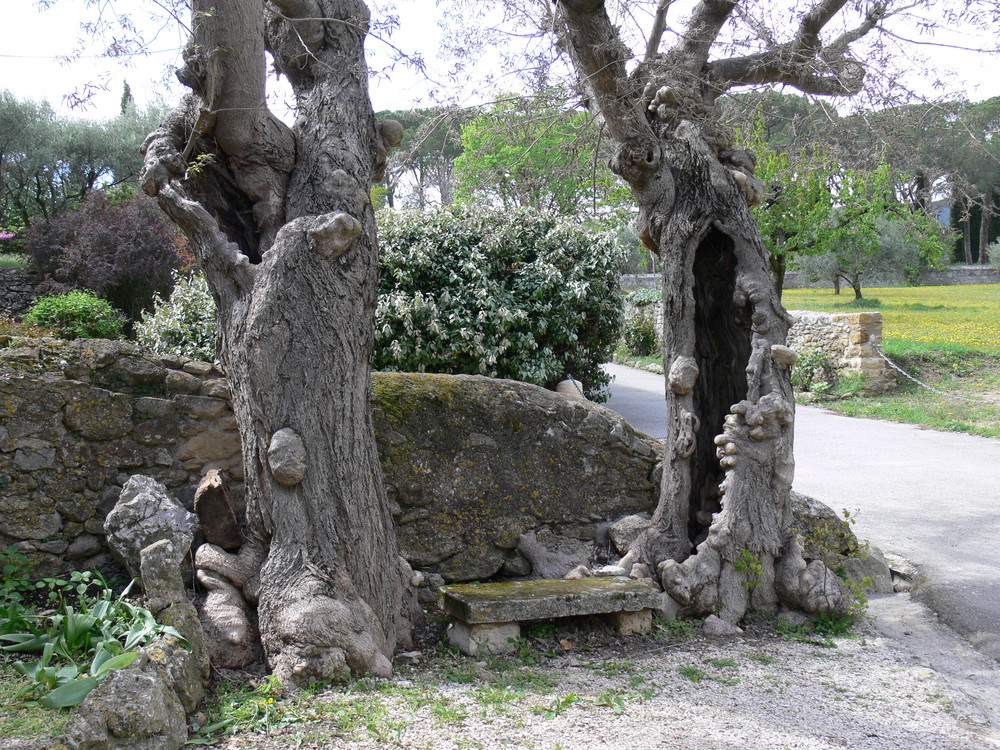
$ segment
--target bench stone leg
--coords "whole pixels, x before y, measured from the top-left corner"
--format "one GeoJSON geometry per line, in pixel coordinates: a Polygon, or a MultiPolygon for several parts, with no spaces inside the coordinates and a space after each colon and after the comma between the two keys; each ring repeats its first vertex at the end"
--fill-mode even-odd
{"type": "Polygon", "coordinates": [[[472,656],[478,656],[483,653],[494,654],[510,653],[516,651],[516,645],[511,641],[516,641],[520,636],[519,623],[512,622],[468,624],[458,620],[454,620],[447,632],[449,643],[458,647],[462,653],[472,656]]]}
{"type": "Polygon", "coordinates": [[[633,612],[624,611],[610,614],[613,625],[620,634],[627,635],[650,632],[652,628],[652,610],[648,609],[645,609],[633,612]]]}

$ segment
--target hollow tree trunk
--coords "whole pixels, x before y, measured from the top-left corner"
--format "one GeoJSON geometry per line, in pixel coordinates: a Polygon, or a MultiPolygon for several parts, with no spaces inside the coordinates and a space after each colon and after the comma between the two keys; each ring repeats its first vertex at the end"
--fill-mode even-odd
{"type": "Polygon", "coordinates": [[[382,482],[368,401],[377,269],[377,243],[368,187],[384,166],[386,149],[402,139],[398,123],[377,125],[368,96],[363,46],[369,11],[361,0],[275,1],[278,12],[265,19],[261,6],[239,0],[194,0],[194,36],[179,76],[194,92],[147,141],[143,185],[190,237],[218,305],[221,358],[231,381],[233,408],[243,442],[248,517],[253,537],[268,552],[255,584],[244,588],[250,599],[257,598],[262,642],[270,667],[283,683],[294,685],[356,673],[390,674],[394,645],[410,636],[403,604],[407,568],[398,556],[393,526],[382,482]],[[273,118],[264,105],[264,41],[295,90],[300,114],[292,131],[273,118]]]}
{"type": "MultiPolygon", "coordinates": [[[[821,562],[806,563],[792,525],[790,499],[794,402],[788,373],[796,355],[783,344],[791,321],[777,298],[767,255],[747,204],[760,202],[764,186],[753,174],[756,159],[749,152],[731,150],[731,137],[719,124],[714,102],[726,85],[715,86],[705,72],[711,42],[737,3],[698,3],[677,47],[664,55],[652,55],[631,75],[627,73],[627,54],[601,0],[558,0],[567,31],[568,48],[592,107],[599,113],[612,154],[610,167],[628,183],[639,207],[638,235],[646,246],[659,252],[662,265],[667,427],[661,497],[649,526],[630,552],[655,568],[666,593],[665,608],[693,616],[715,613],[736,624],[751,605],[773,611],[780,603],[809,612],[844,611],[846,602],[843,585],[821,562]]],[[[658,19],[670,3],[659,4],[658,19]]]]}
{"type": "Polygon", "coordinates": [[[768,256],[738,183],[693,126],[681,125],[675,138],[661,139],[664,161],[674,186],[673,201],[664,201],[662,191],[636,191],[641,209],[662,252],[667,414],[667,434],[661,497],[642,547],[643,558],[658,564],[659,579],[679,611],[691,615],[717,614],[737,623],[751,606],[774,611],[780,603],[814,612],[843,607],[843,590],[823,565],[806,567],[793,533],[789,494],[792,482],[794,401],[788,372],[796,356],[783,345],[791,321],[776,296],[768,256]]]}

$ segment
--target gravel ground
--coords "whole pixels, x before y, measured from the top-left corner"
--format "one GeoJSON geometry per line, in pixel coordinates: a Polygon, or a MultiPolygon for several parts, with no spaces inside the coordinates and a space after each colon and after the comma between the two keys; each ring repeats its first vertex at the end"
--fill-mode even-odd
{"type": "Polygon", "coordinates": [[[743,750],[856,748],[931,749],[1000,748],[998,666],[975,653],[906,596],[898,595],[873,603],[873,617],[859,626],[852,637],[790,641],[761,626],[734,640],[681,639],[674,631],[623,640],[590,622],[558,621],[558,631],[536,635],[518,658],[478,661],[427,648],[413,666],[401,666],[394,681],[363,681],[345,689],[331,689],[272,705],[264,695],[255,698],[270,714],[255,727],[210,744],[228,750],[289,748],[535,748],[539,750],[602,748],[693,750],[736,748],[743,750]]]}

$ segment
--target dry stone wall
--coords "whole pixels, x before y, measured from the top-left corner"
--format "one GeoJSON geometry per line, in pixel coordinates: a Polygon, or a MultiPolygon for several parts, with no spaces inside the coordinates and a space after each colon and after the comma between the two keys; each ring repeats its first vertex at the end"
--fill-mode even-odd
{"type": "MultiPolygon", "coordinates": [[[[591,548],[601,540],[602,525],[629,514],[651,511],[657,501],[662,445],[634,430],[615,413],[603,407],[526,384],[478,377],[419,374],[376,374],[372,390],[376,428],[386,481],[403,552],[413,566],[456,581],[487,578],[498,573],[523,574],[531,567],[517,549],[521,535],[533,531],[553,543],[591,548]]],[[[234,496],[239,502],[243,469],[238,433],[229,402],[229,386],[217,365],[146,353],[130,343],[87,340],[73,342],[0,338],[0,391],[0,547],[15,543],[27,554],[37,574],[97,566],[108,558],[102,524],[131,474],[145,474],[164,484],[190,510],[197,485],[209,469],[222,469],[234,482],[234,496]]]]}
{"type": "MultiPolygon", "coordinates": [[[[859,374],[864,377],[863,391],[870,393],[878,393],[891,389],[895,384],[895,376],[878,353],[882,342],[883,317],[880,312],[864,312],[835,314],[819,312],[789,311],[795,321],[788,334],[787,345],[800,354],[813,349],[821,349],[829,356],[829,364],[839,377],[859,374]]],[[[628,318],[652,319],[658,338],[663,339],[662,301],[639,307],[629,305],[625,312],[628,318]]]]}
{"type": "Polygon", "coordinates": [[[140,473],[150,475],[170,488],[181,501],[190,505],[198,481],[209,468],[226,469],[238,484],[242,479],[239,437],[229,403],[228,384],[213,364],[151,355],[126,342],[0,339],[0,346],[9,346],[0,355],[0,546],[16,542],[27,555],[36,574],[48,574],[71,567],[88,568],[105,562],[107,551],[103,538],[103,521],[130,475],[140,473]]]}
{"type": "Polygon", "coordinates": [[[883,315],[878,312],[865,312],[836,314],[808,311],[789,311],[795,321],[788,335],[788,346],[800,354],[815,349],[821,349],[828,355],[830,364],[838,376],[863,375],[863,391],[871,393],[885,392],[895,386],[895,378],[885,361],[879,355],[882,339],[883,315]]]}
{"type": "Polygon", "coordinates": [[[36,290],[42,279],[41,274],[22,268],[0,268],[0,315],[11,316],[19,316],[26,312],[37,297],[36,290]]]}

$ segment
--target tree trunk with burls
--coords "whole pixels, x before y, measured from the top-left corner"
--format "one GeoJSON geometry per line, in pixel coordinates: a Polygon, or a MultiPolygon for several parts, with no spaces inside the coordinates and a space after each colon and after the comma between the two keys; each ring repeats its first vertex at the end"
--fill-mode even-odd
{"type": "Polygon", "coordinates": [[[283,683],[293,685],[363,673],[389,675],[394,647],[409,638],[408,612],[404,606],[409,567],[399,558],[376,450],[369,403],[370,368],[377,273],[377,246],[368,186],[381,177],[387,149],[398,144],[403,131],[397,122],[376,123],[368,96],[363,44],[370,17],[361,0],[275,0],[266,7],[240,0],[194,0],[192,37],[179,78],[193,91],[146,142],[143,186],[188,235],[209,281],[218,308],[221,358],[230,378],[233,406],[243,441],[248,517],[253,538],[268,552],[256,580],[244,588],[250,599],[257,597],[262,642],[270,667],[283,683]],[[267,111],[264,98],[265,48],[293,86],[300,114],[290,130],[267,111]]]}
{"type": "MultiPolygon", "coordinates": [[[[848,57],[837,62],[832,53],[814,71],[808,54],[819,50],[817,24],[844,3],[819,1],[805,18],[798,37],[773,55],[708,62],[709,51],[720,28],[739,3],[735,0],[702,0],[673,50],[660,55],[655,26],[644,63],[626,74],[628,55],[600,0],[559,0],[568,48],[589,103],[615,148],[611,168],[629,184],[640,210],[638,236],[662,258],[667,429],[661,498],[647,532],[639,538],[629,557],[655,568],[668,597],[664,608],[693,617],[714,613],[734,624],[752,607],[772,612],[783,606],[812,613],[845,611],[850,601],[840,580],[819,561],[806,564],[794,529],[789,497],[792,482],[794,402],[789,373],[796,355],[784,345],[791,319],[781,305],[771,278],[769,259],[748,206],[760,201],[764,185],[754,177],[754,154],[732,148],[731,137],[718,123],[715,97],[742,81],[791,80],[820,94],[852,87],[861,71],[848,57]],[[790,55],[800,41],[801,59],[790,55]]],[[[660,16],[670,4],[659,3],[660,16]]]]}

